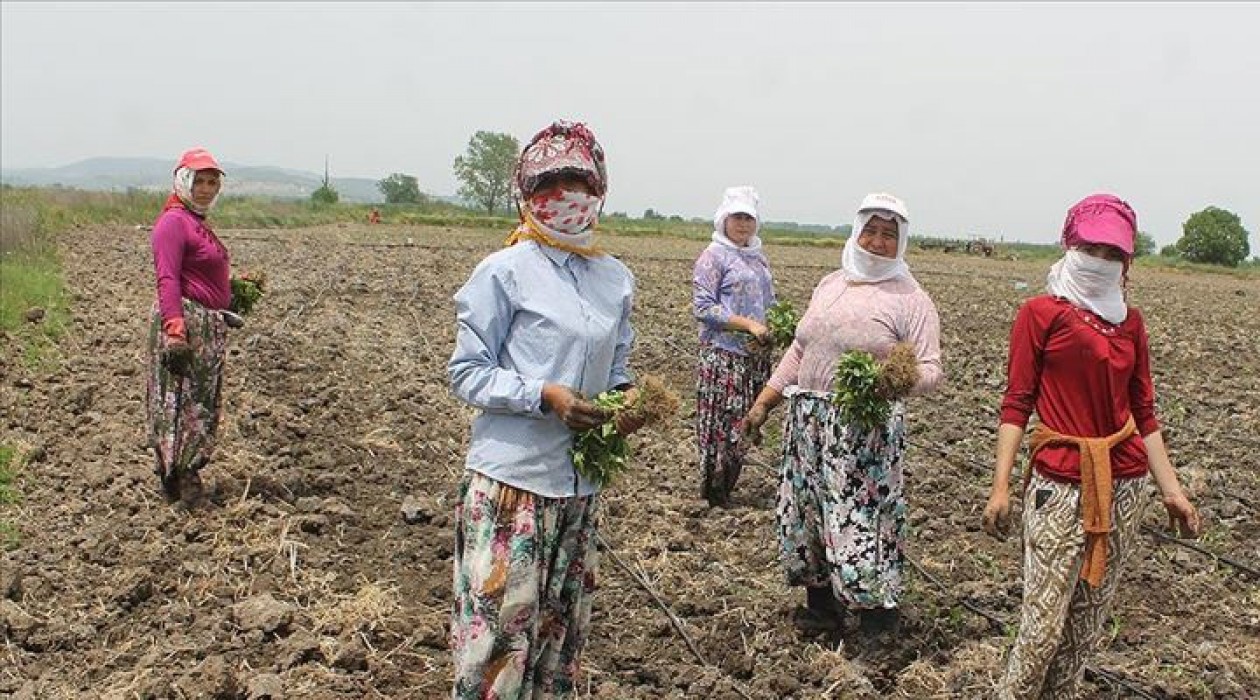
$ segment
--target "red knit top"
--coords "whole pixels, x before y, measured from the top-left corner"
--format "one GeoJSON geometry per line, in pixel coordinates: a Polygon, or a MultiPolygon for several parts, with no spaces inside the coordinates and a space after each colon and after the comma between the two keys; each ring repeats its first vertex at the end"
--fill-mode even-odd
{"type": "MultiPolygon", "coordinates": [[[[1018,311],[1011,332],[1007,373],[1008,381],[1001,409],[1001,422],[1024,427],[1034,409],[1043,423],[1061,434],[1079,437],[1103,437],[1120,430],[1132,413],[1139,432],[1117,446],[1111,451],[1113,479],[1142,477],[1149,469],[1143,437],[1161,429],[1154,410],[1155,396],[1150,374],[1148,340],[1143,318],[1138,310],[1130,306],[1127,318],[1116,326],[1059,298],[1045,295],[1028,299],[1018,311]]],[[[1048,478],[1061,481],[1080,482],[1080,452],[1072,446],[1047,446],[1037,453],[1033,467],[1048,478]]]]}

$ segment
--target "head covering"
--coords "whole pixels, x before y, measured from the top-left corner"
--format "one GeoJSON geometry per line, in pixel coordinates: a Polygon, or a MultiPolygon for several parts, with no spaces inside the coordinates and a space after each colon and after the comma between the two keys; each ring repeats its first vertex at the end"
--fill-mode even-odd
{"type": "Polygon", "coordinates": [[[761,225],[761,218],[758,211],[760,198],[756,189],[750,186],[731,186],[724,191],[723,199],[714,216],[714,230],[711,238],[715,243],[742,251],[756,252],[760,250],[762,243],[758,235],[761,225]],[[752,216],[756,222],[754,233],[745,246],[738,246],[725,235],[725,224],[728,217],[736,212],[752,216]]]}
{"type": "Polygon", "coordinates": [[[905,204],[895,196],[885,193],[873,193],[866,196],[859,207],[850,235],[846,242],[842,255],[842,269],[850,281],[869,283],[881,282],[903,276],[912,277],[904,258],[908,247],[909,229],[909,214],[905,204]],[[898,227],[898,244],[895,258],[886,258],[870,253],[858,245],[858,239],[869,220],[877,216],[883,219],[896,222],[898,227]]]}
{"type": "Polygon", "coordinates": [[[1128,307],[1124,297],[1123,279],[1134,251],[1137,224],[1136,213],[1126,202],[1111,194],[1094,194],[1083,199],[1070,208],[1065,221],[1061,241],[1066,254],[1052,266],[1047,276],[1046,288],[1049,293],[1078,307],[1091,311],[1112,324],[1122,323],[1127,317],[1128,307]],[[1099,244],[1111,246],[1125,252],[1125,262],[1109,261],[1094,257],[1075,249],[1082,244],[1099,244]]]}
{"type": "Polygon", "coordinates": [[[517,163],[514,181],[518,201],[529,199],[540,181],[545,175],[569,173],[586,179],[594,194],[602,198],[606,195],[607,177],[604,152],[594,135],[585,124],[559,120],[538,132],[524,148],[517,163]]]}
{"type": "Polygon", "coordinates": [[[181,156],[177,168],[188,168],[195,171],[206,169],[213,169],[218,171],[223,174],[223,170],[211,154],[205,148],[199,147],[194,147],[184,152],[181,156]]]}
{"type": "Polygon", "coordinates": [[[204,217],[218,199],[218,194],[204,207],[197,204],[194,200],[192,194],[193,185],[197,172],[203,170],[215,170],[222,176],[225,172],[211,154],[205,148],[195,147],[184,152],[181,156],[174,170],[172,192],[165,203],[164,210],[178,205],[204,217]]]}
{"type": "Polygon", "coordinates": [[[592,242],[595,222],[603,206],[607,188],[607,176],[604,151],[586,124],[560,120],[539,131],[524,148],[518,160],[513,179],[513,189],[522,222],[507,239],[508,246],[527,238],[558,249],[586,256],[595,256],[604,254],[592,242]],[[594,197],[568,192],[558,202],[555,197],[535,199],[537,186],[548,175],[571,175],[584,179],[592,190],[594,197]],[[555,207],[560,204],[589,215],[584,218],[590,223],[584,230],[573,232],[560,231],[546,223],[555,220],[561,214],[555,207]]]}
{"type": "Polygon", "coordinates": [[[1070,208],[1064,224],[1061,242],[1065,250],[1084,243],[1109,245],[1119,249],[1131,258],[1134,254],[1137,225],[1136,214],[1129,204],[1114,195],[1101,193],[1088,196],[1070,208]]]}

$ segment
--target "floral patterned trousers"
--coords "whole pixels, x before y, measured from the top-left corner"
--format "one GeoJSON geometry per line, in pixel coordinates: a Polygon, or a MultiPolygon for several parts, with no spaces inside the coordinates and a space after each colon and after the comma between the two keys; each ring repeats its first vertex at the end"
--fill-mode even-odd
{"type": "Polygon", "coordinates": [[[450,636],[455,668],[453,700],[520,700],[534,698],[569,698],[575,694],[580,657],[588,633],[598,556],[595,539],[598,516],[598,496],[546,499],[468,470],[460,484],[460,499],[455,511],[454,596],[450,636]]]}
{"type": "Polygon", "coordinates": [[[840,602],[849,608],[864,609],[896,607],[903,588],[904,542],[907,527],[902,460],[905,442],[904,408],[898,402],[886,424],[865,432],[840,422],[828,394],[788,390],[789,411],[784,424],[783,453],[777,515],[782,560],[789,586],[831,587],[840,602]]]}
{"type": "Polygon", "coordinates": [[[753,354],[742,356],[710,345],[702,346],[699,360],[697,388],[696,434],[702,482],[700,496],[724,502],[734,489],[741,473],[746,447],[739,442],[739,425],[770,376],[770,354],[753,354]]]}
{"type": "Polygon", "coordinates": [[[147,419],[150,441],[156,453],[155,471],[162,477],[184,471],[197,471],[208,463],[214,452],[221,407],[221,390],[227,347],[227,327],[220,314],[185,299],[183,305],[187,341],[194,354],[189,370],[182,375],[172,373],[160,359],[166,338],[162,331],[162,317],[155,306],[151,314],[148,349],[150,369],[147,385],[147,419]]]}

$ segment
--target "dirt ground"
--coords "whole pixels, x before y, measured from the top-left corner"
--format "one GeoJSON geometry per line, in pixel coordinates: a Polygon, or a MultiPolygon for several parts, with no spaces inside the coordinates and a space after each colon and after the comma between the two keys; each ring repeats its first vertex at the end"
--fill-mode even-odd
{"type": "MultiPolygon", "coordinates": [[[[14,338],[5,338],[0,363],[0,441],[22,446],[21,502],[0,512],[19,527],[18,545],[0,556],[0,696],[19,698],[439,698],[447,692],[451,671],[445,636],[451,594],[452,504],[472,412],[451,397],[444,374],[454,335],[452,295],[479,259],[502,243],[502,231],[342,226],[292,231],[223,231],[237,270],[265,270],[271,288],[244,329],[232,333],[219,453],[205,475],[211,502],[192,512],[163,502],[144,433],[145,333],[154,287],[146,233],[122,227],[79,231],[64,253],[74,320],[54,369],[23,365],[14,338]],[[409,497],[417,517],[405,523],[399,509],[409,497]]],[[[1047,264],[915,251],[911,266],[940,309],[948,384],[937,394],[911,402],[908,486],[912,527],[912,569],[897,646],[874,652],[797,633],[789,615],[802,596],[784,585],[774,536],[775,455],[772,444],[754,454],[732,508],[711,510],[699,497],[692,427],[696,333],[690,318],[690,267],[703,241],[613,238],[605,242],[638,276],[636,371],[663,374],[686,398],[676,423],[634,439],[633,472],[606,494],[604,536],[612,551],[603,558],[581,695],[605,698],[983,698],[1000,669],[1011,633],[962,607],[964,600],[1010,623],[1017,613],[1021,589],[1018,540],[994,541],[978,530],[995,436],[1009,323],[1020,301],[1041,289],[1047,264]],[[706,663],[700,662],[628,568],[675,611],[706,663]]],[[[1199,545],[1254,567],[1260,564],[1260,354],[1260,284],[1253,280],[1136,269],[1133,296],[1148,320],[1157,390],[1174,460],[1209,524],[1199,545]]],[[[1089,697],[1254,698],[1260,690],[1260,582],[1207,556],[1147,535],[1124,581],[1088,693],[1089,697]]],[[[780,294],[803,309],[815,283],[838,263],[839,248],[768,247],[780,294]]],[[[1153,495],[1146,524],[1163,529],[1163,510],[1153,495]]]]}

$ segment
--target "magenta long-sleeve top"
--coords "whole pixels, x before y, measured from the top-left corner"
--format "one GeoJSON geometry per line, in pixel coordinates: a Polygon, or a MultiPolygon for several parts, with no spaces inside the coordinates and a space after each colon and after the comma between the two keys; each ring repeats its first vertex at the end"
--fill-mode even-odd
{"type": "Polygon", "coordinates": [[[928,295],[913,278],[903,276],[877,283],[850,283],[841,270],[827,275],[816,287],[807,310],[799,322],[795,339],[767,383],[780,392],[792,384],[809,391],[830,392],[835,367],[841,355],[850,350],[865,350],[881,360],[887,357],[896,343],[907,342],[914,348],[919,361],[920,379],[911,393],[917,395],[933,391],[944,378],[940,350],[940,322],[935,306],[928,295]]]}
{"type": "Polygon", "coordinates": [[[151,238],[155,269],[159,310],[164,322],[183,317],[181,297],[186,297],[210,309],[227,309],[231,302],[229,255],[225,248],[201,217],[181,207],[171,207],[160,215],[154,226],[151,238]]]}

